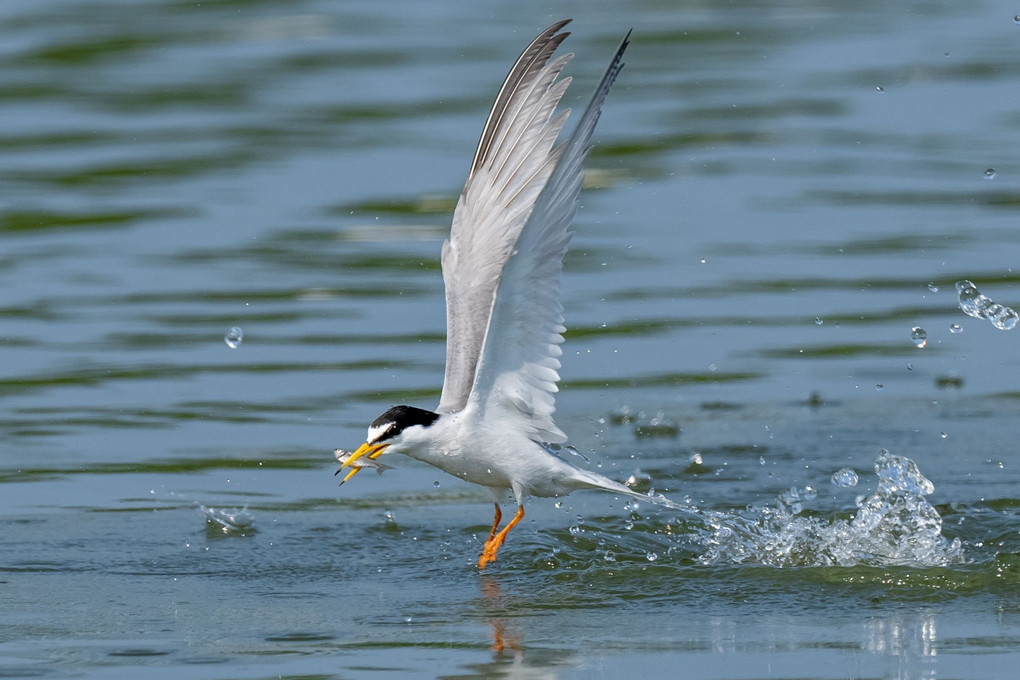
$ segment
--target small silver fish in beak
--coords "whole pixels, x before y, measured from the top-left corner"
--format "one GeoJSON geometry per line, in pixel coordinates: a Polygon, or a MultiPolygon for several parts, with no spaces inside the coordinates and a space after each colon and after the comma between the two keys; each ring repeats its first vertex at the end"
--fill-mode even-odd
{"type": "Polygon", "coordinates": [[[356,460],[350,461],[356,452],[347,451],[337,447],[334,452],[336,458],[341,464],[341,468],[336,471],[335,476],[339,474],[345,467],[349,467],[353,468],[350,474],[340,483],[342,484],[353,475],[353,473],[362,469],[375,469],[378,474],[394,468],[367,456],[359,456],[356,460]]]}

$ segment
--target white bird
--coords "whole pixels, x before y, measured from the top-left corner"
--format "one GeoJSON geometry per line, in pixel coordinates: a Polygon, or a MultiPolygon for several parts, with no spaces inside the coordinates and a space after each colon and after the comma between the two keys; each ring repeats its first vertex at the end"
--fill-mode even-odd
{"type": "Polygon", "coordinates": [[[553,421],[564,326],[558,290],[583,177],[582,168],[605,97],[623,65],[621,61],[630,33],[622,42],[573,133],[563,144],[555,144],[569,112],[555,110],[571,79],[558,77],[572,54],[552,59],[553,53],[569,33],[560,31],[570,20],[557,22],[538,35],[518,58],[498,94],[487,121],[454,214],[450,237],[441,248],[447,305],[447,355],[443,390],[436,412],[403,405],[389,409],[370,424],[365,444],[340,462],[352,468],[341,484],[359,471],[357,459],[398,452],[427,463],[464,480],[491,488],[495,501],[495,517],[477,566],[482,569],[494,559],[508,532],[523,518],[525,496],[558,497],[579,489],[601,489],[643,499],[647,497],[601,475],[575,467],[550,451],[546,445],[566,442],[566,437],[553,421]],[[500,496],[509,488],[518,503],[515,517],[500,531],[500,496]]]}

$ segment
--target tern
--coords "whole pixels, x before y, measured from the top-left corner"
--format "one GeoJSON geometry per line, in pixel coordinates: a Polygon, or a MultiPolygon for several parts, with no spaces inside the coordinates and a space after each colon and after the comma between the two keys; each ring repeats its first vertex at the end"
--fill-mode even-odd
{"type": "Polygon", "coordinates": [[[394,406],[370,423],[365,443],[352,453],[343,452],[341,469],[351,467],[341,485],[363,468],[358,459],[398,452],[434,466],[454,476],[492,489],[496,514],[477,564],[481,570],[494,560],[509,531],[523,519],[525,497],[559,497],[580,489],[599,489],[644,499],[650,498],[601,475],[576,467],[555,454],[550,445],[563,444],[567,437],[553,421],[564,329],[559,291],[561,275],[583,178],[582,168],[604,100],[620,70],[630,34],[624,38],[572,134],[562,144],[555,143],[570,111],[556,111],[571,78],[559,76],[572,55],[552,56],[569,33],[561,31],[570,19],[555,23],[537,36],[521,54],[503,83],[485,125],[441,255],[447,307],[446,375],[436,411],[404,405],[394,406]],[[517,503],[517,514],[501,529],[500,499],[510,489],[517,503]]]}

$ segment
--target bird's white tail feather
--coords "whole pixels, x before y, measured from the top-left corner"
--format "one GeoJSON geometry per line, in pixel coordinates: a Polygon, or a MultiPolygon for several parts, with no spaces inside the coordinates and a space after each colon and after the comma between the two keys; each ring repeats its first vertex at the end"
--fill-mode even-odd
{"type": "Polygon", "coordinates": [[[661,494],[643,493],[637,492],[622,484],[597,474],[586,471],[591,488],[603,490],[628,496],[637,500],[648,502],[671,509],[691,513],[696,513],[696,507],[679,504],[667,498],[661,494]]]}

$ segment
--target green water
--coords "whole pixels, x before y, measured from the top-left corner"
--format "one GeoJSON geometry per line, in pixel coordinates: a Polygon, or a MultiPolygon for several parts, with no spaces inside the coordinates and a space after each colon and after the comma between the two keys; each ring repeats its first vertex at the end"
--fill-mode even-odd
{"type": "Polygon", "coordinates": [[[1018,336],[961,313],[953,283],[967,278],[1000,304],[1019,305],[1020,204],[1020,31],[1010,4],[898,3],[506,4],[289,1],[9,1],[0,6],[0,555],[0,677],[161,678],[601,677],[1011,679],[1020,660],[1020,544],[1018,336]],[[569,106],[582,106],[623,33],[634,27],[632,46],[600,123],[563,286],[567,332],[557,419],[577,453],[570,460],[689,508],[681,511],[593,492],[528,503],[526,517],[484,574],[473,567],[492,519],[489,494],[398,455],[383,475],[366,472],[338,489],[332,450],[360,445],[368,423],[394,402],[434,407],[443,375],[445,329],[439,251],[485,115],[506,68],[535,32],[572,15],[569,106]],[[874,467],[883,450],[913,460],[935,491],[882,496],[874,467]],[[831,482],[844,467],[859,474],[855,487],[831,482]],[[244,332],[233,350],[223,340],[233,326],[244,332]],[[915,326],[927,333],[924,349],[910,339],[915,326]],[[209,521],[234,514],[241,527],[209,521]]]}

